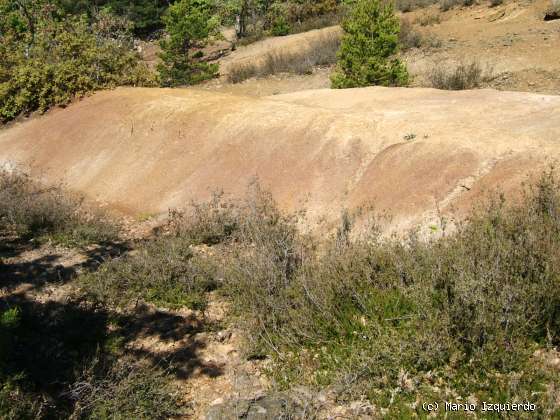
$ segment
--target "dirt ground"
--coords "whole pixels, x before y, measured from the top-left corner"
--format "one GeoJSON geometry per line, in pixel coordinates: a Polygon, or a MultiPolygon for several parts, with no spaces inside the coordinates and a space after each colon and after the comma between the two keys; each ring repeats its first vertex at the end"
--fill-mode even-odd
{"type": "Polygon", "coordinates": [[[50,182],[64,181],[70,188],[139,219],[145,214],[166,215],[169,208],[185,207],[191,200],[200,201],[221,190],[233,197],[244,197],[249,184],[256,179],[273,194],[282,209],[289,211],[305,210],[310,225],[335,222],[343,210],[373,205],[378,212],[389,212],[393,215],[391,229],[402,230],[417,224],[430,225],[438,211],[466,208],[479,200],[484,191],[500,186],[506,191],[524,180],[529,172],[539,170],[556,160],[560,150],[560,96],[490,90],[444,91],[429,89],[372,87],[348,90],[310,90],[258,98],[197,89],[120,89],[98,93],[67,108],[54,110],[48,114],[0,131],[0,164],[32,165],[36,175],[50,182]]]}

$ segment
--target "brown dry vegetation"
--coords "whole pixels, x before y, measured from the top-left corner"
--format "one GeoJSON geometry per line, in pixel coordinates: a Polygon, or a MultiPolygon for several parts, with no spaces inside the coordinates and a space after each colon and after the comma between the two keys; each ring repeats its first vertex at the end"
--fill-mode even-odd
{"type": "Polygon", "coordinates": [[[250,62],[230,65],[227,77],[231,83],[239,83],[253,77],[263,77],[280,73],[311,74],[315,66],[333,65],[336,61],[336,54],[340,45],[340,38],[338,34],[330,33],[325,33],[309,42],[307,47],[295,52],[279,50],[268,52],[261,63],[250,62]]]}
{"type": "Polygon", "coordinates": [[[107,216],[91,207],[84,206],[83,199],[66,194],[61,186],[44,186],[32,180],[28,173],[15,171],[0,170],[0,231],[5,235],[16,235],[22,237],[36,238],[45,241],[52,241],[68,245],[86,245],[91,243],[108,242],[116,239],[118,234],[118,227],[108,221],[107,216]]]}
{"type": "Polygon", "coordinates": [[[491,82],[494,76],[491,69],[483,69],[477,61],[473,61],[469,63],[462,63],[453,68],[449,68],[441,64],[435,64],[427,77],[432,87],[437,89],[454,90],[474,89],[486,86],[491,82]]]}
{"type": "MultiPolygon", "coordinates": [[[[557,280],[560,270],[560,185],[553,169],[544,173],[534,186],[526,186],[520,200],[511,201],[497,194],[473,210],[465,220],[455,221],[453,232],[444,216],[434,228],[442,232],[429,240],[421,240],[415,230],[405,238],[383,237],[374,213],[356,232],[354,214],[343,213],[338,228],[329,236],[302,234],[297,226],[303,215],[281,213],[271,195],[255,183],[249,188],[246,200],[234,202],[216,194],[211,201],[173,212],[154,238],[135,244],[133,251],[95,266],[75,279],[71,310],[64,306],[61,312],[37,311],[39,302],[8,293],[2,299],[1,339],[8,343],[4,375],[30,368],[33,358],[15,358],[9,352],[42,337],[29,337],[26,332],[42,325],[51,336],[50,345],[73,349],[72,370],[65,373],[63,391],[47,387],[32,369],[25,379],[11,376],[1,395],[4,413],[12,418],[36,415],[42,410],[52,414],[102,418],[117,409],[136,418],[164,418],[185,410],[171,377],[179,365],[158,358],[159,362],[134,352],[135,319],[143,320],[145,303],[153,303],[160,308],[193,308],[204,311],[209,292],[217,289],[231,305],[229,315],[245,336],[247,356],[270,359],[267,370],[273,388],[287,391],[300,384],[315,389],[332,389],[341,400],[369,399],[374,414],[389,413],[407,416],[423,412],[413,401],[463,399],[498,402],[527,401],[537,404],[537,414],[547,418],[558,414],[556,383],[560,372],[548,369],[546,359],[539,356],[560,343],[560,290],[557,280]],[[89,339],[76,345],[71,338],[87,321],[101,324],[87,328],[89,339]],[[40,396],[52,398],[49,406],[32,402],[40,396]]],[[[294,403],[285,409],[300,419],[303,411],[325,413],[312,397],[303,408],[294,403]]],[[[30,200],[18,201],[20,215],[33,214],[33,219],[42,213],[30,200]]],[[[9,175],[0,192],[12,191],[14,186],[31,181],[9,175]]],[[[55,368],[70,367],[56,358],[55,368]]],[[[44,207],[47,221],[51,207],[44,207]]]]}
{"type": "MultiPolygon", "coordinates": [[[[421,242],[412,234],[406,243],[380,239],[376,227],[352,239],[352,217],[345,216],[336,234],[325,242],[315,244],[312,238],[299,235],[293,219],[279,213],[269,195],[258,188],[247,202],[237,205],[215,201],[204,207],[209,211],[190,228],[190,219],[173,222],[171,233],[194,243],[193,238],[212,238],[210,242],[218,245],[216,278],[223,278],[219,285],[235,304],[235,311],[249,341],[251,354],[266,354],[274,359],[273,377],[279,387],[289,387],[302,382],[315,385],[342,384],[347,397],[368,396],[376,406],[389,408],[393,412],[412,413],[408,403],[417,399],[434,398],[444,400],[451,395],[466,397],[472,394],[479,399],[500,399],[500,395],[508,394],[519,400],[531,399],[532,392],[554,381],[554,374],[532,364],[532,352],[541,345],[556,345],[559,333],[557,322],[560,296],[556,281],[558,222],[559,196],[557,182],[552,174],[545,174],[534,189],[528,190],[522,204],[511,206],[498,197],[474,213],[456,233],[428,243],[421,242]],[[502,374],[519,378],[514,390],[500,379],[502,374]],[[383,392],[386,386],[399,389],[396,399],[383,392]],[[443,384],[440,391],[428,390],[433,380],[443,384]],[[481,374],[487,375],[492,385],[481,385],[481,374]],[[201,236],[201,225],[209,228],[208,234],[201,236]],[[393,350],[397,341],[401,350],[396,355],[393,350]],[[468,363],[470,372],[462,370],[468,363]]],[[[101,270],[84,281],[94,284],[102,280],[117,287],[124,277],[115,274],[109,278],[101,270]]],[[[543,415],[555,413],[554,394],[543,393],[538,404],[543,415]]],[[[165,282],[160,287],[176,290],[172,282],[165,282]]],[[[174,298],[159,305],[174,305],[174,298]]],[[[169,280],[176,277],[168,271],[169,280]]]]}

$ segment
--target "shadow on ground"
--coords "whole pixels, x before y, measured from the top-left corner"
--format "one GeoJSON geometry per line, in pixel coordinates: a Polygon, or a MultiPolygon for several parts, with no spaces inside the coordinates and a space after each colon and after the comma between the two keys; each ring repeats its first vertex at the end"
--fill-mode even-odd
{"type": "Polygon", "coordinates": [[[7,238],[0,236],[0,288],[9,291],[14,289],[22,284],[26,284],[35,289],[39,289],[47,283],[64,282],[70,281],[83,271],[88,270],[95,270],[103,261],[120,255],[130,250],[130,243],[105,243],[78,250],[66,250],[53,248],[29,241],[25,241],[15,238],[7,238]],[[64,262],[70,258],[70,264],[64,262]]]}
{"type": "Polygon", "coordinates": [[[3,258],[9,258],[10,263],[0,263],[0,287],[4,290],[0,296],[0,314],[11,308],[19,308],[20,321],[15,329],[10,330],[7,344],[9,351],[2,355],[2,372],[9,377],[20,376],[27,391],[38,393],[47,399],[55,417],[68,410],[73,402],[69,400],[67,391],[93,359],[101,354],[133,355],[137,359],[147,360],[162,367],[180,379],[188,378],[194,371],[213,377],[223,374],[221,367],[200,360],[199,353],[205,344],[196,338],[197,334],[213,327],[197,315],[183,316],[140,305],[130,313],[119,313],[103,306],[74,295],[55,300],[40,298],[42,288],[47,285],[64,284],[75,278],[79,272],[96,269],[102,261],[126,252],[130,247],[120,244],[106,244],[84,251],[81,261],[73,265],[59,265],[60,255],[40,255],[35,259],[18,262],[18,256],[31,249],[19,243],[8,244],[3,242],[0,253],[3,258]],[[164,343],[180,341],[180,345],[164,347],[172,349],[156,353],[148,350],[126,345],[141,339],[156,339],[164,343]]]}

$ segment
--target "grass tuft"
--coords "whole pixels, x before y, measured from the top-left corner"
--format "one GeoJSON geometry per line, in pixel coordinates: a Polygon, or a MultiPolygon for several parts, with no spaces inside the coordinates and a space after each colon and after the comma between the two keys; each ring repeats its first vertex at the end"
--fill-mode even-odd
{"type": "Polygon", "coordinates": [[[489,68],[484,71],[478,61],[473,61],[469,63],[462,63],[453,68],[447,68],[441,63],[432,67],[427,76],[430,86],[437,89],[452,90],[462,90],[479,88],[490,82],[493,78],[493,71],[489,68]]]}
{"type": "Polygon", "coordinates": [[[116,240],[118,236],[118,227],[100,212],[88,209],[84,204],[82,199],[76,198],[59,186],[44,186],[32,180],[29,173],[0,170],[0,231],[6,234],[14,234],[24,238],[34,238],[43,241],[49,241],[68,246],[78,246],[116,240]]]}

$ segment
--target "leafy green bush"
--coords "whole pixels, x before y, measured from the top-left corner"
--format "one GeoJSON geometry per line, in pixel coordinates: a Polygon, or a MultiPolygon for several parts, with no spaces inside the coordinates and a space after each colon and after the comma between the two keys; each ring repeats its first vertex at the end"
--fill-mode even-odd
{"type": "Polygon", "coordinates": [[[390,86],[407,84],[408,74],[405,66],[395,56],[398,50],[399,20],[394,13],[393,6],[389,3],[384,4],[377,0],[358,0],[353,7],[348,17],[344,20],[342,25],[344,32],[336,69],[331,78],[333,88],[350,88],[377,85],[390,86]]]}
{"type": "Polygon", "coordinates": [[[274,36],[284,36],[289,34],[290,32],[290,26],[287,20],[284,16],[279,16],[272,22],[271,33],[274,36]]]}
{"type": "Polygon", "coordinates": [[[98,8],[109,10],[116,15],[128,19],[133,25],[133,29],[135,35],[144,37],[163,27],[161,17],[169,5],[168,0],[137,0],[133,1],[125,0],[56,0],[66,13],[77,15],[86,14],[93,14],[98,8]]]}
{"type": "Polygon", "coordinates": [[[43,112],[55,105],[67,105],[75,96],[82,96],[95,90],[122,85],[153,85],[154,80],[147,67],[140,62],[138,54],[132,50],[132,39],[128,33],[129,25],[125,20],[114,18],[106,12],[97,13],[92,24],[84,17],[60,17],[56,8],[48,2],[41,2],[36,8],[24,13],[17,9],[2,15],[0,38],[0,121],[4,122],[12,119],[23,113],[28,113],[35,110],[43,112]],[[22,14],[26,16],[31,12],[31,17],[23,19],[22,14]]]}

